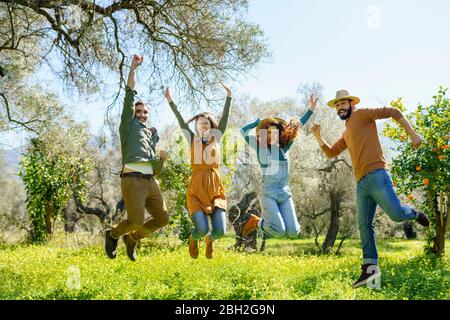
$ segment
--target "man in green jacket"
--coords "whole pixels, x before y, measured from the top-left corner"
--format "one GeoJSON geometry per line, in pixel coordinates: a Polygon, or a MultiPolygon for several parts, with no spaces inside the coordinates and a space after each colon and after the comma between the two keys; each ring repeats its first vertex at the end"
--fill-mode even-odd
{"type": "Polygon", "coordinates": [[[166,156],[164,151],[160,151],[160,159],[156,159],[156,144],[159,139],[156,129],[148,125],[148,106],[140,100],[134,103],[136,70],[143,61],[143,57],[136,55],[133,57],[127,83],[123,109],[119,128],[122,154],[121,190],[127,211],[127,218],[111,229],[106,230],[105,237],[105,250],[108,258],[115,259],[118,240],[122,235],[125,244],[128,256],[132,261],[136,261],[136,245],[138,240],[168,224],[168,214],[164,200],[157,181],[155,180],[154,175],[159,173],[162,163],[166,156]],[[144,222],[146,209],[151,214],[152,218],[144,222]]]}

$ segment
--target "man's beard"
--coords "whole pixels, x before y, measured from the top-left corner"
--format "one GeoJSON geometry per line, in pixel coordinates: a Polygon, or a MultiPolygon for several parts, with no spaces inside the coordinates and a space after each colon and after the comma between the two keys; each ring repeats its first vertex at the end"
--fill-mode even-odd
{"type": "Polygon", "coordinates": [[[340,112],[338,112],[338,116],[342,119],[340,120],[346,120],[350,117],[352,112],[352,108],[350,106],[348,110],[347,108],[347,112],[343,115],[340,114],[340,112]]]}

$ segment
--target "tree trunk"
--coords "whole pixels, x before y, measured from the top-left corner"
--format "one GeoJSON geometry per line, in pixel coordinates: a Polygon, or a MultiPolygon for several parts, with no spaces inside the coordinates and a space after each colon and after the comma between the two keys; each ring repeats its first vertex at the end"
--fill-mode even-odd
{"type": "Polygon", "coordinates": [[[46,204],[45,209],[45,221],[47,234],[52,234],[52,226],[51,222],[52,212],[52,208],[51,204],[46,204]]]}
{"type": "Polygon", "coordinates": [[[340,224],[341,210],[342,194],[338,191],[330,190],[330,200],[331,208],[330,213],[330,222],[325,239],[322,245],[322,253],[328,253],[330,248],[334,246],[339,230],[340,224]]]}
{"type": "Polygon", "coordinates": [[[70,233],[71,233],[75,232],[75,228],[77,223],[81,218],[82,216],[78,213],[76,209],[77,209],[75,204],[74,201],[70,201],[67,206],[63,208],[62,213],[63,211],[64,222],[64,226],[65,232],[70,233]]]}
{"type": "Polygon", "coordinates": [[[449,201],[450,195],[446,195],[441,193],[439,196],[433,197],[433,211],[435,215],[436,227],[436,235],[434,239],[433,250],[436,254],[440,256],[444,254],[445,250],[445,239],[448,222],[449,201]]]}
{"type": "Polygon", "coordinates": [[[242,229],[250,214],[260,216],[260,210],[257,209],[257,192],[252,192],[244,195],[241,201],[237,204],[233,206],[229,209],[229,220],[233,227],[236,235],[235,249],[246,250],[250,250],[252,251],[257,250],[257,232],[252,232],[246,237],[242,237],[242,229]]]}
{"type": "Polygon", "coordinates": [[[264,252],[266,248],[266,241],[268,237],[266,233],[263,234],[263,238],[260,248],[260,252],[264,252]]]}

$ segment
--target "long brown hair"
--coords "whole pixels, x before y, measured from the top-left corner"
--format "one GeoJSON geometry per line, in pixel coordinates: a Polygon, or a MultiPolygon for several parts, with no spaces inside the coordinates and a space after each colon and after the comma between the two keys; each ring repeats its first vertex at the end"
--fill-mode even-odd
{"type": "Polygon", "coordinates": [[[212,113],[208,112],[203,112],[196,115],[189,120],[188,121],[187,123],[191,123],[193,121],[197,122],[198,118],[203,117],[209,120],[212,129],[216,129],[218,128],[218,124],[212,113]]]}

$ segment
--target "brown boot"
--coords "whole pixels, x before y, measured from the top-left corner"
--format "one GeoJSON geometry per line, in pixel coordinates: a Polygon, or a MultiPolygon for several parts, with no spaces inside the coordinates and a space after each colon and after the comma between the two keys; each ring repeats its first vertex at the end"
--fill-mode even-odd
{"type": "Polygon", "coordinates": [[[251,214],[244,226],[242,230],[242,236],[246,237],[253,231],[257,230],[259,220],[262,220],[258,216],[251,214]]]}
{"type": "Polygon", "coordinates": [[[206,247],[205,254],[207,259],[212,259],[213,257],[213,241],[209,235],[205,237],[206,247]]]}
{"type": "Polygon", "coordinates": [[[198,240],[194,240],[191,235],[191,237],[189,239],[189,251],[190,255],[193,259],[197,259],[199,254],[198,244],[198,240]]]}

